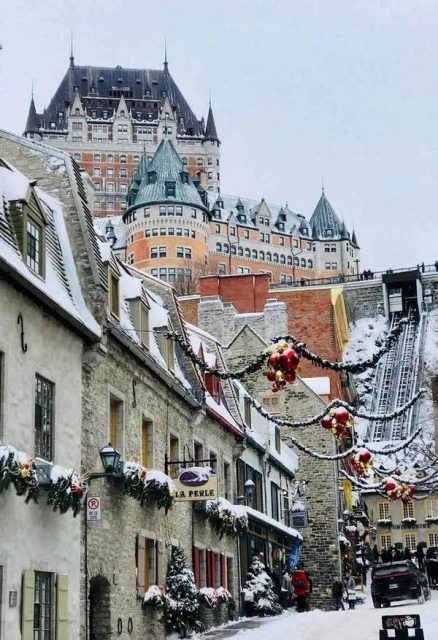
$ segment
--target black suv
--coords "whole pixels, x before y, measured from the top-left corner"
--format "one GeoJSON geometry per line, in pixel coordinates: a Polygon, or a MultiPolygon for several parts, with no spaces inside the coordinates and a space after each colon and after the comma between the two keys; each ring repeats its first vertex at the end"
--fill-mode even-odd
{"type": "Polygon", "coordinates": [[[423,603],[427,599],[431,599],[431,592],[427,578],[411,560],[405,560],[377,565],[372,569],[371,576],[372,580],[371,587],[371,592],[374,606],[377,608],[383,606],[389,606],[391,602],[413,599],[417,598],[419,603],[423,603]]]}

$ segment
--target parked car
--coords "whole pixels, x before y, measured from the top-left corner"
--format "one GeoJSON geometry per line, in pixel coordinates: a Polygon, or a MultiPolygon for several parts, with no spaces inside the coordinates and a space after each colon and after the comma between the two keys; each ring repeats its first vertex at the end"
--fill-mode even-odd
{"type": "Polygon", "coordinates": [[[438,588],[438,546],[429,547],[426,552],[426,560],[425,558],[426,571],[428,578],[430,586],[433,590],[438,588]]]}
{"type": "Polygon", "coordinates": [[[416,565],[410,560],[404,560],[376,565],[371,572],[372,583],[371,584],[371,592],[374,606],[377,608],[383,606],[390,606],[390,603],[404,600],[417,599],[419,603],[424,603],[424,601],[431,598],[431,592],[426,575],[420,571],[416,565]]]}

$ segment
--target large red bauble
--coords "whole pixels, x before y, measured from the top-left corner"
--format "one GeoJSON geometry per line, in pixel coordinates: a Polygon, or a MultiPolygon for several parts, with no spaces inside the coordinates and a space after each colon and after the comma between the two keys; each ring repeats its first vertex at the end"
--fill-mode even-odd
{"type": "Polygon", "coordinates": [[[365,451],[361,451],[359,455],[359,460],[364,463],[365,463],[369,462],[371,458],[371,453],[367,450],[363,450],[365,451]]]}
{"type": "Polygon", "coordinates": [[[341,424],[345,425],[348,421],[350,417],[348,410],[343,407],[338,407],[335,412],[335,417],[337,421],[341,424]]]}
{"type": "Polygon", "coordinates": [[[395,482],[391,480],[387,480],[385,486],[385,491],[393,491],[396,487],[397,486],[395,482]]]}
{"type": "Polygon", "coordinates": [[[268,360],[269,365],[275,369],[277,369],[279,365],[280,361],[280,355],[276,352],[272,354],[271,354],[268,360]]]}
{"type": "Polygon", "coordinates": [[[294,371],[287,371],[285,374],[285,381],[288,383],[292,383],[296,381],[296,375],[294,371]]]}
{"type": "Polygon", "coordinates": [[[282,353],[280,361],[281,365],[288,369],[296,369],[299,363],[300,358],[297,352],[291,347],[289,347],[282,353]]]}
{"type": "Polygon", "coordinates": [[[322,427],[326,429],[331,429],[332,427],[332,418],[328,415],[327,415],[322,418],[321,423],[322,427]]]}
{"type": "Polygon", "coordinates": [[[268,380],[272,382],[275,381],[276,375],[276,373],[274,369],[269,369],[266,375],[268,380]]]}
{"type": "Polygon", "coordinates": [[[82,487],[78,486],[77,486],[73,488],[73,492],[75,496],[81,497],[83,495],[83,491],[82,487]]]}

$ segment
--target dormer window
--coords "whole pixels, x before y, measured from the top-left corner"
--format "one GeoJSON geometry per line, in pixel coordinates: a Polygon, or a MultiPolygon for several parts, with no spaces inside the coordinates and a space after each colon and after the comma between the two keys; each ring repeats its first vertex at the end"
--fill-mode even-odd
{"type": "Polygon", "coordinates": [[[117,274],[110,269],[109,276],[109,304],[111,315],[118,319],[120,315],[119,285],[119,279],[117,274]]]}
{"type": "Polygon", "coordinates": [[[147,172],[148,184],[153,184],[156,182],[157,174],[155,171],[149,171],[147,172]]]}
{"type": "Polygon", "coordinates": [[[42,230],[41,226],[27,219],[27,238],[26,261],[27,266],[40,276],[42,273],[42,230]]]}
{"type": "Polygon", "coordinates": [[[188,172],[184,171],[182,171],[180,172],[181,182],[184,184],[188,184],[188,179],[189,175],[188,172]]]}
{"type": "Polygon", "coordinates": [[[333,229],[327,228],[325,231],[325,236],[328,237],[333,237],[333,229]]]}
{"type": "Polygon", "coordinates": [[[165,184],[165,193],[166,197],[175,197],[176,193],[176,186],[174,181],[166,181],[165,184]]]}

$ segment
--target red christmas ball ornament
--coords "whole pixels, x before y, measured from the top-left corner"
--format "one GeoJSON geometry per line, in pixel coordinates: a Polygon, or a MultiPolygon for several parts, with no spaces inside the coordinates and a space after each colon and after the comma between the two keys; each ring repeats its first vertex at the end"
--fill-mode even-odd
{"type": "Polygon", "coordinates": [[[145,478],[147,472],[146,469],[143,468],[140,473],[140,478],[145,478]]]}
{"type": "Polygon", "coordinates": [[[72,489],[74,495],[78,497],[82,497],[84,490],[83,489],[79,484],[72,489]]]}
{"type": "Polygon", "coordinates": [[[272,382],[275,381],[276,375],[276,374],[275,370],[271,368],[272,369],[269,369],[266,375],[268,380],[272,382]]]}
{"type": "Polygon", "coordinates": [[[23,469],[29,469],[30,467],[31,466],[27,463],[25,463],[22,465],[23,469]]]}
{"type": "Polygon", "coordinates": [[[268,359],[268,363],[272,368],[277,369],[279,365],[280,361],[280,356],[277,352],[273,352],[268,359]]]}
{"type": "Polygon", "coordinates": [[[345,425],[348,421],[350,419],[350,415],[348,411],[348,410],[343,407],[338,407],[335,411],[334,416],[336,419],[338,423],[345,425]]]}
{"type": "Polygon", "coordinates": [[[281,365],[289,369],[296,369],[299,363],[300,358],[297,352],[290,346],[284,350],[281,356],[280,361],[281,365]]]}
{"type": "Polygon", "coordinates": [[[397,485],[396,484],[393,480],[387,480],[385,484],[385,491],[387,491],[387,492],[395,490],[397,485]]]}
{"type": "Polygon", "coordinates": [[[273,393],[277,393],[279,390],[279,388],[275,382],[272,386],[272,391],[273,393]]]}
{"type": "Polygon", "coordinates": [[[359,458],[360,462],[367,464],[371,459],[371,453],[367,450],[361,450],[359,454],[359,458]]]}
{"type": "Polygon", "coordinates": [[[332,420],[332,418],[328,415],[327,415],[323,417],[321,421],[321,424],[324,429],[331,429],[333,425],[332,420]]]}
{"type": "Polygon", "coordinates": [[[289,371],[285,373],[285,381],[288,383],[294,383],[296,380],[296,375],[294,371],[289,371]]]}

